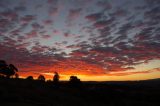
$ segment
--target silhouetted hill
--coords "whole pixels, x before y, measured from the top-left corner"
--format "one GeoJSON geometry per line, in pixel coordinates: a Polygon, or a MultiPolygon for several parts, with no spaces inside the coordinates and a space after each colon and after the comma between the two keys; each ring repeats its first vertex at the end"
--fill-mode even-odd
{"type": "Polygon", "coordinates": [[[8,106],[12,105],[21,106],[98,106],[122,106],[120,105],[127,106],[158,106],[160,105],[159,101],[160,91],[160,79],[149,80],[145,81],[121,81],[99,82],[83,82],[81,86],[72,86],[66,81],[60,83],[59,88],[56,87],[52,81],[45,82],[43,81],[34,80],[20,79],[12,79],[0,77],[0,105],[3,106],[8,106]]]}

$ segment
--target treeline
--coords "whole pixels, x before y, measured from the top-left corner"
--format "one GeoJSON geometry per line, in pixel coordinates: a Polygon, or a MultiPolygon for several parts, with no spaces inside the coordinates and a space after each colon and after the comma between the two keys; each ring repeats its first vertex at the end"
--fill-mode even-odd
{"type": "MultiPolygon", "coordinates": [[[[9,78],[13,77],[17,79],[19,78],[18,72],[18,68],[16,68],[13,64],[9,64],[9,66],[4,60],[0,60],[0,73],[1,77],[5,77],[9,78]]],[[[69,84],[73,86],[77,86],[81,85],[81,80],[76,76],[70,76],[69,83],[69,84]]],[[[54,72],[53,79],[50,81],[53,82],[55,86],[59,86],[60,82],[60,77],[58,73],[59,72],[54,72]]],[[[36,80],[43,82],[47,81],[46,80],[46,79],[43,75],[39,75],[36,80]]],[[[29,76],[25,79],[28,80],[34,80],[33,76],[29,76]]]]}

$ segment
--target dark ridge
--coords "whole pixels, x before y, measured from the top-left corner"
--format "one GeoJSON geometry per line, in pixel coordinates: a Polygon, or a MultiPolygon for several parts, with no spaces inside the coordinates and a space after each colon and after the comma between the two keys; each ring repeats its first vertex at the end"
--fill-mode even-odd
{"type": "Polygon", "coordinates": [[[71,85],[75,81],[79,81],[78,78],[70,78],[73,82],[67,81],[60,81],[57,88],[56,82],[52,81],[46,81],[42,78],[36,80],[29,78],[30,79],[12,78],[8,78],[1,76],[0,79],[0,104],[3,106],[13,105],[20,106],[42,106],[40,105],[47,106],[98,106],[96,105],[103,106],[136,106],[134,105],[143,106],[159,106],[160,104],[159,100],[160,92],[160,79],[149,80],[145,81],[124,81],[112,82],[114,81],[108,82],[82,82],[77,85],[71,85]]]}

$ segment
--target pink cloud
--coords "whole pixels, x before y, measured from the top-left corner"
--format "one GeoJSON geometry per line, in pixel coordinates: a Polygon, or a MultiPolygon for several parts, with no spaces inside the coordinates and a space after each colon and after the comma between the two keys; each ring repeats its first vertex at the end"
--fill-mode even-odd
{"type": "Polygon", "coordinates": [[[72,9],[69,11],[69,15],[68,16],[69,20],[75,20],[78,16],[79,18],[80,12],[83,10],[80,8],[76,9],[72,9]]]}
{"type": "Polygon", "coordinates": [[[18,14],[16,12],[12,11],[5,11],[7,12],[2,12],[1,15],[12,21],[13,20],[17,18],[18,16],[18,14]]]}
{"type": "Polygon", "coordinates": [[[22,32],[18,29],[11,31],[10,34],[15,35],[19,35],[20,32],[22,32]]]}
{"type": "Polygon", "coordinates": [[[111,19],[105,20],[99,20],[97,21],[92,25],[96,28],[102,28],[102,30],[109,30],[108,29],[108,27],[107,26],[111,25],[113,23],[114,19],[112,17],[111,19]],[[107,28],[107,29],[106,29],[106,28],[107,28]]]}
{"type": "Polygon", "coordinates": [[[51,36],[49,35],[42,35],[42,38],[47,39],[51,38],[51,36]]]}
{"type": "Polygon", "coordinates": [[[25,48],[31,45],[31,43],[29,42],[25,42],[27,43],[23,43],[16,46],[16,50],[17,49],[25,48]]]}
{"type": "Polygon", "coordinates": [[[95,23],[94,22],[94,26],[97,28],[102,28],[108,25],[108,21],[99,21],[95,23]]]}
{"type": "Polygon", "coordinates": [[[60,34],[61,32],[61,31],[56,29],[52,31],[54,32],[52,33],[56,34],[60,34]]]}
{"type": "Polygon", "coordinates": [[[27,33],[26,34],[27,38],[33,38],[38,36],[38,35],[37,31],[33,30],[31,32],[27,33]]]}
{"type": "Polygon", "coordinates": [[[0,19],[0,27],[4,28],[5,27],[9,25],[10,23],[8,19],[0,19]]]}
{"type": "Polygon", "coordinates": [[[32,26],[32,28],[36,30],[37,29],[42,29],[44,27],[38,23],[33,23],[32,26]]]}
{"type": "Polygon", "coordinates": [[[92,22],[96,21],[101,18],[102,14],[100,13],[94,13],[96,14],[91,14],[86,16],[85,18],[92,22]]]}
{"type": "Polygon", "coordinates": [[[26,23],[30,22],[36,18],[35,16],[31,15],[25,15],[25,16],[21,18],[21,21],[25,23],[26,23]]]}
{"type": "Polygon", "coordinates": [[[68,32],[66,32],[65,31],[64,36],[67,37],[75,36],[75,35],[68,32]]]}
{"type": "Polygon", "coordinates": [[[57,16],[58,14],[59,9],[57,8],[50,8],[49,13],[50,16],[57,16]]]}
{"type": "Polygon", "coordinates": [[[53,21],[51,20],[45,20],[43,23],[46,25],[52,25],[53,23],[53,21]]]}
{"type": "Polygon", "coordinates": [[[98,1],[97,4],[97,6],[102,7],[106,9],[111,9],[112,7],[112,5],[107,1],[98,1]]]}

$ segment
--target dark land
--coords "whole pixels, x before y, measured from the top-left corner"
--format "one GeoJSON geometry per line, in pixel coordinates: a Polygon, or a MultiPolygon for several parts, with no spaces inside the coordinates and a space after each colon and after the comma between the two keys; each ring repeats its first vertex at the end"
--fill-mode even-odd
{"type": "Polygon", "coordinates": [[[77,86],[68,83],[70,82],[61,82],[58,86],[53,83],[52,81],[44,82],[45,81],[32,80],[0,77],[0,106],[8,106],[12,105],[17,106],[160,106],[160,79],[149,80],[143,81],[129,81],[107,82],[82,82],[82,84],[76,85],[77,86]]]}

